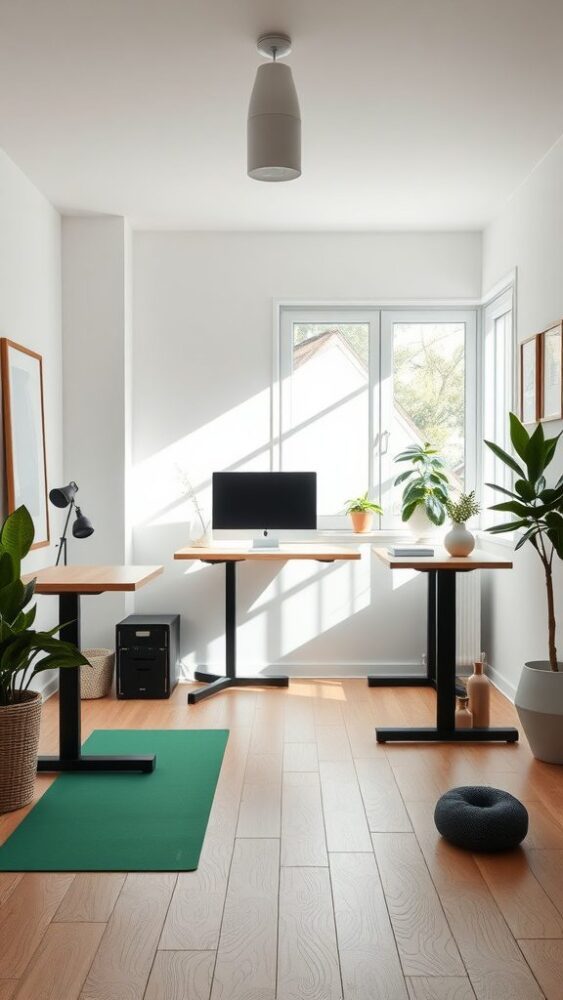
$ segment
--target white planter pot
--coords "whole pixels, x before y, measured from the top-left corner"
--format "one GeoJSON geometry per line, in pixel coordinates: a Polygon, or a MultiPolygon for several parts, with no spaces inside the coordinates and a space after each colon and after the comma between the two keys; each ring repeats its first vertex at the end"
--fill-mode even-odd
{"type": "Polygon", "coordinates": [[[421,542],[429,542],[435,544],[439,542],[443,531],[443,527],[434,525],[428,518],[424,509],[422,506],[417,506],[406,524],[416,541],[421,542]]]}
{"type": "Polygon", "coordinates": [[[530,661],[524,665],[515,697],[515,703],[521,723],[528,739],[534,757],[545,762],[563,764],[563,663],[559,663],[559,671],[551,671],[549,661],[530,661]]]}
{"type": "Polygon", "coordinates": [[[472,552],[475,546],[475,539],[472,533],[468,531],[464,523],[460,523],[452,522],[452,526],[449,532],[445,536],[443,544],[446,549],[451,556],[460,557],[466,557],[472,552]]]}

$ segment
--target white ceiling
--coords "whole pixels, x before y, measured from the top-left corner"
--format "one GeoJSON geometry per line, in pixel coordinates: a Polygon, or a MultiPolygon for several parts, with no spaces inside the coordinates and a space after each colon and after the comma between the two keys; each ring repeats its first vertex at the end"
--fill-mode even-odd
{"type": "Polygon", "coordinates": [[[136,226],[205,229],[278,229],[479,228],[488,222],[563,132],[563,0],[0,0],[0,145],[61,211],[125,214],[136,226]],[[301,103],[303,126],[303,176],[286,184],[264,184],[246,178],[246,112],[258,57],[254,44],[258,34],[268,29],[283,29],[293,36],[294,50],[290,58],[301,103]]]}

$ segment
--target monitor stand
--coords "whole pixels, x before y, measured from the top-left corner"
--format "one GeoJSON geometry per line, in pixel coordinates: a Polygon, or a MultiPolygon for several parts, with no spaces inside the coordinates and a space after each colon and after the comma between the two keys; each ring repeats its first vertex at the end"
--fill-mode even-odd
{"type": "Polygon", "coordinates": [[[253,539],[252,546],[253,549],[264,550],[279,549],[279,539],[268,535],[268,531],[264,530],[262,537],[253,539]]]}

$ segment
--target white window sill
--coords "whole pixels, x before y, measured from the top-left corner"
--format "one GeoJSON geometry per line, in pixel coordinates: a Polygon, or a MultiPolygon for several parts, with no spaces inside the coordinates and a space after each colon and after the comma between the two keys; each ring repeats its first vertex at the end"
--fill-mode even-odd
{"type": "MultiPolygon", "coordinates": [[[[272,531],[271,534],[277,538],[281,544],[295,544],[328,541],[343,544],[373,544],[394,541],[405,542],[412,539],[412,535],[408,529],[394,528],[372,530],[364,533],[356,533],[347,528],[338,529],[321,528],[314,531],[272,531]]],[[[215,542],[236,543],[243,541],[251,541],[254,536],[251,532],[242,531],[235,536],[225,531],[216,531],[213,536],[215,542]]]]}
{"type": "Polygon", "coordinates": [[[521,532],[508,532],[505,534],[498,535],[492,534],[483,529],[476,532],[477,538],[481,541],[490,544],[513,550],[517,541],[520,536],[521,532]]]}

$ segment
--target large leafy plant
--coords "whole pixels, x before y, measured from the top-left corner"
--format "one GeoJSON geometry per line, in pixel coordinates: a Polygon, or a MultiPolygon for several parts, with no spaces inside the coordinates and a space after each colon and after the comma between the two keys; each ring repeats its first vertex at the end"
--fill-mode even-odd
{"type": "Polygon", "coordinates": [[[407,522],[417,507],[422,507],[430,521],[437,526],[443,524],[446,516],[446,506],[449,495],[449,481],[444,464],[436,449],[428,442],[423,445],[412,445],[395,457],[397,463],[407,462],[411,463],[412,468],[401,473],[395,480],[394,485],[404,484],[402,499],[402,521],[407,522]]]}
{"type": "Polygon", "coordinates": [[[538,424],[531,436],[514,413],[510,413],[510,435],[512,446],[517,458],[510,455],[493,442],[484,441],[493,453],[517,475],[513,492],[499,485],[488,483],[489,487],[509,497],[506,501],[494,505],[489,509],[512,514],[515,519],[486,529],[494,534],[518,530],[523,531],[515,546],[516,551],[528,542],[534,547],[542,563],[545,576],[548,616],[548,645],[550,666],[553,671],[558,671],[553,582],[553,566],[554,556],[563,559],[563,474],[551,488],[547,486],[545,471],[553,460],[561,433],[552,438],[545,438],[542,423],[538,424]]]}
{"type": "Polygon", "coordinates": [[[50,668],[75,667],[88,662],[74,645],[55,637],[60,625],[49,631],[37,631],[32,628],[36,615],[36,605],[29,606],[35,592],[35,581],[24,584],[21,579],[21,561],[29,551],[34,537],[34,526],[28,511],[23,505],[7,517],[0,532],[0,707],[17,703],[37,674],[50,668]]]}

